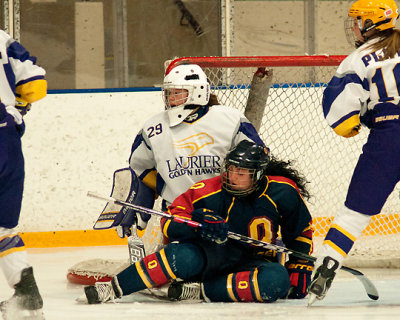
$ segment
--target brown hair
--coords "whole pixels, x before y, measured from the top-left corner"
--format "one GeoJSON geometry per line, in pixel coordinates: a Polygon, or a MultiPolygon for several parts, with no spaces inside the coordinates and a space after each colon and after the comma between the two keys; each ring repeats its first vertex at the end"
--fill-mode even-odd
{"type": "Polygon", "coordinates": [[[279,159],[272,156],[267,166],[264,174],[272,176],[282,176],[291,180],[294,181],[300,191],[300,194],[306,199],[310,199],[311,196],[307,188],[307,184],[309,183],[303,175],[298,171],[292,167],[292,161],[284,161],[279,159]]]}
{"type": "Polygon", "coordinates": [[[220,104],[216,95],[212,93],[211,92],[209,102],[208,104],[209,106],[218,105],[220,104]]]}
{"type": "Polygon", "coordinates": [[[382,60],[391,59],[389,58],[394,58],[395,54],[400,52],[400,30],[389,29],[377,33],[372,38],[379,37],[382,39],[380,41],[370,44],[367,48],[375,52],[382,49],[384,54],[382,60]]]}

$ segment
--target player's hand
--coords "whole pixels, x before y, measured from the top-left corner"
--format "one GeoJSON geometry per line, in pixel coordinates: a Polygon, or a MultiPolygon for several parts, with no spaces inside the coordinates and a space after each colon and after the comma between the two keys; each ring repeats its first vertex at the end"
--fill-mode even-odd
{"type": "Polygon", "coordinates": [[[26,115],[26,114],[31,108],[31,104],[24,100],[20,98],[16,97],[16,101],[15,108],[19,111],[22,116],[26,115]]]}
{"type": "Polygon", "coordinates": [[[360,124],[356,126],[352,128],[353,129],[349,132],[351,133],[346,134],[344,137],[348,138],[353,137],[359,133],[361,129],[361,125],[360,124]]]}
{"type": "Polygon", "coordinates": [[[313,269],[313,263],[306,260],[290,259],[286,265],[290,278],[291,287],[288,294],[287,298],[292,299],[300,299],[304,298],[307,294],[307,289],[311,282],[311,276],[313,269]]]}
{"type": "Polygon", "coordinates": [[[119,228],[120,226],[118,233],[121,238],[123,238],[126,236],[130,236],[131,234],[131,229],[133,225],[136,225],[138,230],[144,230],[147,226],[149,219],[150,221],[151,215],[149,214],[138,212],[137,213],[134,209],[126,208],[122,208],[120,212],[120,214],[123,209],[123,214],[124,214],[122,219],[118,226],[119,228]]]}
{"type": "Polygon", "coordinates": [[[228,225],[226,221],[221,217],[214,214],[212,210],[205,209],[204,207],[200,209],[196,209],[192,211],[192,220],[201,223],[202,227],[197,229],[201,237],[206,240],[214,242],[218,244],[225,243],[227,241],[228,229],[228,225]]]}

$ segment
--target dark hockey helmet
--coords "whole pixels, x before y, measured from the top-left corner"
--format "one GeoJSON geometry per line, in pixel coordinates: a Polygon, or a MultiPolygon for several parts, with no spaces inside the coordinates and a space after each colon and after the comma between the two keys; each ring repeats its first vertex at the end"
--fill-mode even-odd
{"type": "Polygon", "coordinates": [[[270,153],[268,148],[250,141],[243,140],[234,148],[228,153],[222,166],[221,179],[223,189],[236,196],[246,196],[258,189],[265,172],[267,166],[270,160],[270,153]]]}

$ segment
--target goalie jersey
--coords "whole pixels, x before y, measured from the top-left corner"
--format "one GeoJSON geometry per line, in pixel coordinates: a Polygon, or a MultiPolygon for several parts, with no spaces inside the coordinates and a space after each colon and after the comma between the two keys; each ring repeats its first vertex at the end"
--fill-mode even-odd
{"type": "Polygon", "coordinates": [[[160,113],[147,121],[133,143],[130,159],[130,166],[144,183],[153,189],[170,205],[175,198],[185,191],[197,181],[214,177],[220,174],[221,166],[227,152],[241,141],[245,139],[264,145],[252,124],[237,110],[223,105],[216,105],[211,107],[207,106],[199,108],[195,113],[189,116],[178,126],[170,127],[167,111],[160,113]]]}

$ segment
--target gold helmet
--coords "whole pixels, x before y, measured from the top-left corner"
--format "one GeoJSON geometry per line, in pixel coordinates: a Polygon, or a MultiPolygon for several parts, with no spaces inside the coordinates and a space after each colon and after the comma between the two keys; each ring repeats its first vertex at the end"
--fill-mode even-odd
{"type": "Polygon", "coordinates": [[[367,33],[370,31],[382,31],[394,28],[399,15],[396,3],[392,0],[358,0],[352,4],[349,10],[348,17],[345,23],[345,30],[348,41],[353,44],[355,43],[357,47],[363,43],[371,37],[376,35],[376,32],[367,33]]]}
{"type": "Polygon", "coordinates": [[[358,20],[360,20],[360,29],[362,33],[366,32],[375,28],[377,30],[381,31],[395,27],[396,21],[398,17],[398,9],[395,1],[391,0],[358,0],[353,4],[349,10],[348,16],[358,20]],[[369,19],[371,22],[366,24],[369,19]]]}

